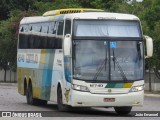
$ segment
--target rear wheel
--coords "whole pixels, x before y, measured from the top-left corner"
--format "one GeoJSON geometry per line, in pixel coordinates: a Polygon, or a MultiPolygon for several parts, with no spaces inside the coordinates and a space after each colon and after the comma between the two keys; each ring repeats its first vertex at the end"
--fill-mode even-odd
{"type": "Polygon", "coordinates": [[[27,103],[31,105],[46,105],[47,103],[47,101],[46,100],[42,100],[33,98],[32,85],[33,84],[29,84],[28,89],[26,91],[26,95],[27,103]]]}
{"type": "Polygon", "coordinates": [[[132,107],[130,106],[128,107],[114,107],[114,108],[116,112],[116,113],[125,115],[130,113],[132,109],[132,107]]]}
{"type": "Polygon", "coordinates": [[[58,110],[61,111],[68,111],[69,107],[68,109],[69,106],[63,104],[63,99],[61,87],[58,87],[57,94],[57,98],[58,110]]]}
{"type": "Polygon", "coordinates": [[[29,84],[27,90],[26,91],[26,95],[27,103],[31,105],[37,104],[36,103],[36,101],[33,97],[32,90],[32,86],[33,85],[29,84]]]}

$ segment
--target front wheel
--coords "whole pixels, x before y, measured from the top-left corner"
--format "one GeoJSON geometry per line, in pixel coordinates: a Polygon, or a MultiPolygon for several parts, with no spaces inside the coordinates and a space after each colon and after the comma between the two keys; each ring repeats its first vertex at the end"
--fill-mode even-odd
{"type": "Polygon", "coordinates": [[[125,115],[130,113],[132,109],[132,107],[130,106],[128,107],[114,107],[115,110],[117,114],[121,114],[125,115]]]}
{"type": "Polygon", "coordinates": [[[60,87],[59,87],[57,91],[57,98],[58,110],[61,111],[68,111],[68,106],[63,104],[63,100],[62,91],[60,87]]]}

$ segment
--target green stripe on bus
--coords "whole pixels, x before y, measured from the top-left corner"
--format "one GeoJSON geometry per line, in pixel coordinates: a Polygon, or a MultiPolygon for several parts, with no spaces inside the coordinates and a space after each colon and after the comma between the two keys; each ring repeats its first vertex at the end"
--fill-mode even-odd
{"type": "Polygon", "coordinates": [[[122,88],[124,84],[122,83],[117,83],[114,88],[122,88]]]}
{"type": "Polygon", "coordinates": [[[113,88],[117,85],[114,83],[109,83],[104,87],[107,88],[113,88]]]}

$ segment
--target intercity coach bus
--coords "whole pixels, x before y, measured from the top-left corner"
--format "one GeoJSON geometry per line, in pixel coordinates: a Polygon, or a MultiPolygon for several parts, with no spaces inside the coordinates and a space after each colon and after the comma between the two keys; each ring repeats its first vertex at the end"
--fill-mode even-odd
{"type": "Polygon", "coordinates": [[[49,11],[43,14],[43,16],[27,17],[23,18],[20,23],[19,34],[17,60],[18,88],[19,93],[26,96],[28,104],[47,104],[47,101],[51,101],[56,102],[60,111],[65,111],[72,107],[113,107],[118,114],[128,114],[131,110],[133,106],[143,106],[144,90],[144,66],[145,58],[151,57],[153,52],[153,45],[152,38],[143,35],[139,18],[133,15],[118,13],[111,13],[96,9],[85,9],[77,8],[75,9],[64,9],[49,11]]]}

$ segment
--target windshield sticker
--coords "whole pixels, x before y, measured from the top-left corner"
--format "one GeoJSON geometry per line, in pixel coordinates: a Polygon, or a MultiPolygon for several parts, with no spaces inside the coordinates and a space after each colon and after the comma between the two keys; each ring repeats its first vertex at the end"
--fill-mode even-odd
{"type": "Polygon", "coordinates": [[[107,42],[105,40],[104,43],[105,47],[107,44],[107,42]]]}
{"type": "Polygon", "coordinates": [[[116,42],[110,42],[110,48],[116,48],[116,42]]]}

